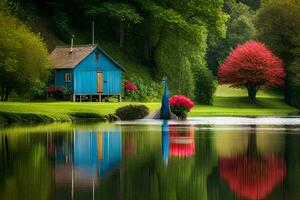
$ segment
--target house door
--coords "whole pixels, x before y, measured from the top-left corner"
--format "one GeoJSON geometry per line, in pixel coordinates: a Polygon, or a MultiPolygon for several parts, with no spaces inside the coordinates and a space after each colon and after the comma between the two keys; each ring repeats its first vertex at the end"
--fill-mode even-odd
{"type": "Polygon", "coordinates": [[[98,93],[102,93],[103,91],[103,73],[101,72],[97,72],[97,91],[98,93]]]}

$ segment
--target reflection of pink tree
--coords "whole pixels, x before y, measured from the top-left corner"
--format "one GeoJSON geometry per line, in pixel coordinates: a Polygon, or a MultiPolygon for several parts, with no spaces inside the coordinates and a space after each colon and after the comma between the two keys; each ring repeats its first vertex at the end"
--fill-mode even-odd
{"type": "Polygon", "coordinates": [[[195,153],[194,133],[194,127],[192,127],[192,126],[188,128],[188,131],[182,131],[181,132],[180,127],[173,126],[170,126],[170,142],[169,146],[170,150],[170,154],[174,156],[183,157],[193,156],[195,153]]]}
{"type": "Polygon", "coordinates": [[[249,139],[247,153],[238,155],[231,157],[225,157],[219,159],[219,168],[220,176],[224,178],[228,183],[232,191],[236,193],[238,197],[242,197],[248,199],[262,199],[266,197],[266,195],[270,193],[276,185],[282,181],[285,175],[286,168],[284,159],[282,156],[268,155],[260,156],[257,150],[256,139],[256,134],[249,134],[249,139]]]}

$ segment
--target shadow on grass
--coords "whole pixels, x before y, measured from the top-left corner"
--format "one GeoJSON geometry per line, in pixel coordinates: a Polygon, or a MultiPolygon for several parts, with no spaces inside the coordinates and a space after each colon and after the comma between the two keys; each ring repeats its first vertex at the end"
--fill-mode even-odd
{"type": "Polygon", "coordinates": [[[51,123],[57,121],[56,119],[50,116],[42,114],[30,113],[18,113],[4,112],[0,112],[0,124],[14,124],[12,123],[20,124],[24,124],[43,123],[51,123]]]}
{"type": "Polygon", "coordinates": [[[82,113],[77,112],[75,113],[70,113],[67,115],[71,116],[73,122],[79,123],[84,122],[84,123],[89,122],[103,122],[107,121],[107,120],[106,116],[100,115],[96,113],[82,113]]]}
{"type": "Polygon", "coordinates": [[[215,99],[213,105],[217,107],[239,108],[259,108],[276,109],[280,109],[291,108],[282,100],[284,99],[276,98],[268,98],[258,97],[256,103],[251,103],[248,97],[215,97],[215,99]]]}
{"type": "Polygon", "coordinates": [[[43,123],[64,122],[74,122],[78,123],[85,122],[83,123],[92,122],[103,122],[107,121],[107,117],[105,116],[94,113],[73,113],[67,114],[70,116],[68,117],[55,117],[48,115],[44,114],[32,113],[22,113],[4,112],[0,112],[0,125],[2,126],[14,124],[34,124],[43,123]]]}

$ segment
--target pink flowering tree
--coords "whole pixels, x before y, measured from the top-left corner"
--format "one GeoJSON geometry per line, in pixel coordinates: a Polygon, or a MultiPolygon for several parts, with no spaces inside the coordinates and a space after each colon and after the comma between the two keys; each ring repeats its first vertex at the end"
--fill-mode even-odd
{"type": "Polygon", "coordinates": [[[190,99],[188,97],[179,95],[175,95],[169,99],[169,104],[172,112],[180,119],[186,119],[187,117],[188,112],[194,107],[194,102],[190,99]]]}

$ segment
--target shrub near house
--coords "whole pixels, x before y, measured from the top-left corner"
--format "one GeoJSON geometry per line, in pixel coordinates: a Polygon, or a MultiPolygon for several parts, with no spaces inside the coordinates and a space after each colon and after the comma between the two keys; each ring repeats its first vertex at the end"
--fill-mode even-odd
{"type": "Polygon", "coordinates": [[[122,107],[118,109],[117,109],[115,114],[122,120],[130,120],[141,119],[149,115],[149,108],[144,105],[129,105],[127,106],[122,107]]]}
{"type": "Polygon", "coordinates": [[[123,85],[124,97],[125,101],[140,102],[147,102],[160,101],[162,94],[161,85],[156,83],[153,81],[149,83],[147,83],[143,80],[138,78],[133,81],[126,80],[123,85]]]}

